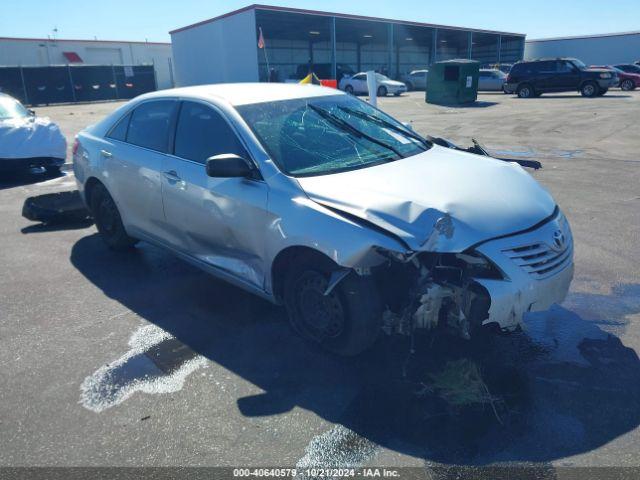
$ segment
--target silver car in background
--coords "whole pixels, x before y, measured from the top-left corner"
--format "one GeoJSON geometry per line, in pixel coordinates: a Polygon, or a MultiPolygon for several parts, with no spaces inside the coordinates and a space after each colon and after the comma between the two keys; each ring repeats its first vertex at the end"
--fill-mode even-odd
{"type": "Polygon", "coordinates": [[[206,271],[276,303],[284,303],[292,326],[303,336],[338,354],[354,355],[371,346],[381,332],[411,335],[417,330],[447,330],[467,338],[487,325],[515,329],[526,312],[546,309],[565,298],[573,273],[573,247],[570,226],[549,193],[518,165],[439,146],[407,129],[403,124],[353,96],[328,88],[306,85],[244,83],[193,87],[155,92],[134,99],[78,135],[74,149],[74,170],[82,197],[92,211],[100,234],[111,249],[129,249],[141,239],[163,248],[206,271]]]}
{"type": "Polygon", "coordinates": [[[506,82],[507,74],[497,69],[480,69],[479,73],[478,90],[481,91],[504,91],[504,85],[506,82]]]}
{"type": "Polygon", "coordinates": [[[407,87],[408,91],[415,90],[426,90],[427,85],[428,73],[428,69],[423,69],[421,70],[415,70],[404,76],[403,80],[407,87]]]}

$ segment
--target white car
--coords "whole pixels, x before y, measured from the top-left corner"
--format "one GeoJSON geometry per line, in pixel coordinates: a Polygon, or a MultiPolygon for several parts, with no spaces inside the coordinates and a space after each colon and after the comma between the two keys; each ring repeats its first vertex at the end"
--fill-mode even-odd
{"type": "Polygon", "coordinates": [[[129,249],[139,240],[148,241],[213,274],[273,302],[284,304],[295,331],[333,352],[346,355],[357,354],[372,345],[380,332],[412,335],[415,330],[449,329],[467,339],[487,325],[508,330],[517,327],[526,312],[544,310],[565,298],[573,272],[573,246],[570,225],[549,193],[519,165],[444,147],[418,135],[393,118],[360,99],[331,88],[275,83],[207,85],[160,91],[138,97],[79,134],[74,149],[74,170],[81,196],[91,210],[101,236],[111,249],[129,249]]]}
{"type": "MultiPolygon", "coordinates": [[[[366,72],[361,72],[351,77],[344,77],[340,80],[339,87],[342,90],[350,94],[368,94],[367,76],[366,72]]],[[[384,96],[391,94],[397,96],[407,91],[407,87],[405,83],[389,79],[389,78],[376,72],[377,96],[384,96]]]]}
{"type": "Polygon", "coordinates": [[[66,140],[58,126],[47,118],[36,117],[34,112],[27,109],[17,100],[8,95],[0,93],[0,172],[27,170],[36,167],[44,167],[47,172],[52,174],[59,173],[61,166],[65,163],[67,145],[66,140]]]}

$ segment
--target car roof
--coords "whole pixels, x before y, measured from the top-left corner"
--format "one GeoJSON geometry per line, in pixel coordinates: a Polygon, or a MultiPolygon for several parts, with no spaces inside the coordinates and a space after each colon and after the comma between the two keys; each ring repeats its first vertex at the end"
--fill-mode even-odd
{"type": "Polygon", "coordinates": [[[427,72],[430,70],[426,69],[418,69],[417,70],[413,70],[409,73],[425,72],[427,72]]]}
{"type": "Polygon", "coordinates": [[[145,94],[138,98],[142,100],[157,98],[175,97],[175,96],[224,101],[234,106],[302,98],[338,95],[346,94],[336,89],[311,84],[269,83],[229,83],[227,84],[211,84],[162,90],[145,94]]]}

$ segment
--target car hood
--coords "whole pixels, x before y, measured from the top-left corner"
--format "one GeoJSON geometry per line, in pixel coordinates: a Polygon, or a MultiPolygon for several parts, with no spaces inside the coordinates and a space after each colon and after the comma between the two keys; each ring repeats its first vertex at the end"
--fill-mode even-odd
{"type": "Polygon", "coordinates": [[[19,158],[34,158],[41,157],[66,158],[66,140],[57,125],[45,117],[27,117],[4,120],[0,120],[0,158],[14,159],[19,158]]]}
{"type": "Polygon", "coordinates": [[[297,178],[301,187],[311,199],[325,206],[363,220],[400,238],[413,250],[460,252],[482,241],[528,229],[548,217],[554,212],[556,205],[551,195],[517,164],[435,146],[419,155],[372,167],[329,175],[297,178]]]}

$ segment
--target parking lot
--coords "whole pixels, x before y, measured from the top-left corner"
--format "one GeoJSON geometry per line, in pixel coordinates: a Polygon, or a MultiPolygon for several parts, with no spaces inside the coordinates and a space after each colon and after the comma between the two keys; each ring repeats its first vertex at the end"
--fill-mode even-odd
{"type": "MultiPolygon", "coordinates": [[[[132,254],[107,251],[91,224],[41,226],[21,217],[21,208],[26,197],[76,188],[71,170],[61,177],[18,176],[0,181],[0,231],[2,237],[0,291],[0,378],[0,465],[118,466],[425,466],[434,478],[447,475],[438,465],[528,464],[536,478],[561,478],[565,466],[640,466],[640,292],[640,92],[611,91],[604,97],[588,99],[575,94],[551,94],[527,101],[499,93],[481,93],[475,107],[453,108],[425,104],[421,91],[380,99],[379,106],[420,133],[443,137],[466,146],[474,137],[497,156],[541,161],[543,168],[531,173],[551,192],[570,220],[575,240],[575,277],[567,301],[548,312],[528,316],[525,333],[488,338],[483,341],[421,344],[409,360],[407,339],[383,337],[372,351],[354,359],[335,358],[304,342],[290,330],[283,310],[213,278],[148,244],[140,244],[132,254]],[[463,360],[478,365],[493,399],[486,408],[450,407],[425,394],[426,372],[438,372],[450,362],[463,360]]],[[[52,117],[66,134],[70,150],[74,134],[119,106],[120,102],[35,108],[38,114],[52,117]]]]}

